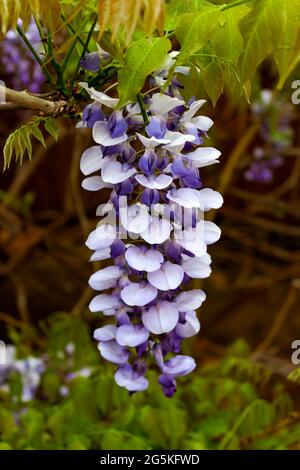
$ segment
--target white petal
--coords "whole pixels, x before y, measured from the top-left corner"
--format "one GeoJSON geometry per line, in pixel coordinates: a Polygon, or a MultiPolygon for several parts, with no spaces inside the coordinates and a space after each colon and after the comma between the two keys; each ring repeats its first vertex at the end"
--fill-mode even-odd
{"type": "Polygon", "coordinates": [[[199,147],[198,149],[193,152],[188,153],[188,157],[192,160],[194,168],[199,168],[207,166],[219,162],[218,160],[219,156],[220,158],[221,152],[214,148],[210,147],[199,147]]]}
{"type": "Polygon", "coordinates": [[[111,137],[108,124],[104,121],[96,121],[93,127],[93,137],[95,141],[96,142],[104,146],[111,146],[119,144],[127,140],[127,135],[125,134],[122,135],[117,137],[111,137]]]}
{"type": "Polygon", "coordinates": [[[157,295],[157,289],[149,284],[144,284],[146,285],[131,282],[123,288],[120,295],[123,301],[126,305],[133,306],[142,306],[146,305],[155,299],[157,295]]]}
{"type": "Polygon", "coordinates": [[[175,330],[177,335],[182,338],[188,338],[193,336],[197,334],[200,330],[200,323],[194,311],[188,311],[185,316],[185,323],[178,323],[175,330]]]}
{"type": "Polygon", "coordinates": [[[169,140],[171,142],[165,145],[164,144],[164,148],[172,151],[179,151],[182,149],[186,142],[192,142],[194,141],[196,137],[194,135],[190,134],[184,134],[180,132],[176,131],[167,131],[165,135],[165,138],[169,140]]]}
{"type": "Polygon", "coordinates": [[[181,188],[177,190],[172,190],[167,193],[167,198],[183,207],[188,208],[200,208],[201,206],[201,201],[199,198],[199,191],[195,189],[189,188],[181,188]]]}
{"type": "Polygon", "coordinates": [[[105,310],[118,308],[121,304],[121,302],[118,296],[111,295],[105,294],[101,294],[93,298],[89,305],[89,308],[91,312],[102,312],[105,310]]]}
{"type": "Polygon", "coordinates": [[[172,226],[168,220],[162,219],[158,217],[152,217],[149,225],[147,229],[140,233],[141,237],[149,244],[160,244],[164,242],[170,238],[170,234],[172,230],[172,226]]]}
{"type": "Polygon", "coordinates": [[[211,209],[219,209],[223,204],[223,198],[220,193],[211,189],[212,188],[205,188],[198,191],[199,197],[199,198],[201,202],[200,207],[201,205],[202,210],[207,211],[211,209]]]}
{"type": "Polygon", "coordinates": [[[90,258],[90,261],[99,261],[111,258],[111,250],[108,246],[108,248],[104,248],[102,249],[96,250],[90,258]]]}
{"type": "Polygon", "coordinates": [[[167,144],[171,141],[170,140],[166,139],[157,139],[154,137],[148,138],[138,133],[136,133],[142,144],[147,148],[154,148],[159,145],[162,144],[167,144]]]}
{"type": "Polygon", "coordinates": [[[188,110],[183,114],[182,121],[185,122],[190,121],[191,119],[196,113],[206,102],[206,100],[198,100],[193,102],[188,110]]]}
{"type": "Polygon", "coordinates": [[[145,327],[152,333],[156,334],[160,334],[167,333],[171,331],[176,327],[179,317],[179,315],[176,304],[167,301],[163,301],[154,306],[149,308],[149,310],[143,312],[142,316],[142,320],[145,327]]]}
{"type": "Polygon", "coordinates": [[[206,297],[205,293],[201,290],[191,290],[189,291],[185,291],[180,293],[175,299],[177,306],[179,312],[185,312],[198,309],[202,304],[205,301],[206,297]]]}
{"type": "Polygon", "coordinates": [[[167,261],[156,271],[148,273],[147,277],[149,282],[155,287],[160,290],[165,291],[175,289],[182,283],[184,275],[184,271],[180,266],[167,261]]]}
{"type": "Polygon", "coordinates": [[[160,93],[156,93],[152,95],[150,110],[153,114],[162,114],[167,113],[171,110],[180,105],[183,105],[185,102],[176,98],[171,97],[168,95],[160,93]]]}
{"type": "Polygon", "coordinates": [[[120,207],[120,219],[123,227],[130,233],[139,234],[147,229],[151,221],[151,216],[150,218],[149,210],[147,206],[142,204],[134,204],[129,207],[120,207]]]}
{"type": "Polygon", "coordinates": [[[211,273],[210,263],[211,263],[210,257],[202,256],[204,257],[196,257],[187,259],[182,262],[182,267],[187,275],[191,277],[191,278],[202,279],[209,277],[211,273]]]}
{"type": "Polygon", "coordinates": [[[86,241],[86,245],[89,249],[94,250],[101,250],[110,247],[116,238],[116,227],[107,224],[103,224],[98,226],[95,230],[91,232],[86,241]]]}
{"type": "Polygon", "coordinates": [[[104,327],[96,329],[93,336],[95,340],[100,341],[109,341],[113,339],[115,339],[117,327],[114,325],[105,325],[104,327]]]}
{"type": "Polygon", "coordinates": [[[167,175],[161,174],[157,176],[147,177],[144,175],[140,174],[135,176],[135,178],[138,182],[141,185],[150,189],[156,189],[160,190],[165,188],[169,186],[172,183],[173,179],[172,177],[167,175]]]}
{"type": "Polygon", "coordinates": [[[120,346],[113,340],[109,341],[103,342],[99,342],[98,347],[99,350],[103,358],[113,363],[118,364],[122,364],[127,363],[129,354],[129,352],[124,350],[124,348],[120,346]]]}
{"type": "Polygon", "coordinates": [[[115,98],[111,98],[111,97],[102,92],[96,91],[94,87],[89,88],[88,84],[85,82],[79,82],[79,85],[87,91],[91,97],[91,98],[100,103],[110,108],[114,108],[118,105],[119,100],[115,98]]]}
{"type": "Polygon", "coordinates": [[[124,324],[117,328],[116,336],[116,340],[121,346],[136,347],[144,343],[149,337],[149,331],[144,328],[144,327],[136,325],[128,324],[124,324]]]}
{"type": "Polygon", "coordinates": [[[110,186],[102,180],[101,176],[95,175],[97,176],[91,176],[86,178],[82,181],[81,185],[85,190],[92,191],[98,191],[102,189],[107,188],[110,186]]]}
{"type": "Polygon", "coordinates": [[[221,235],[221,230],[217,225],[212,222],[208,221],[204,221],[204,240],[207,245],[213,244],[219,240],[221,235]]]}
{"type": "Polygon", "coordinates": [[[94,172],[99,170],[102,166],[103,158],[102,151],[100,146],[92,146],[84,151],[81,157],[80,164],[80,169],[82,173],[86,176],[89,175],[94,172]]]}
{"type": "Polygon", "coordinates": [[[130,168],[125,171],[123,165],[119,162],[115,161],[108,158],[105,158],[103,163],[101,175],[104,182],[112,184],[117,184],[122,182],[133,176],[136,172],[135,168],[130,168]]]}
{"type": "Polygon", "coordinates": [[[195,360],[192,357],[180,355],[177,355],[166,362],[163,368],[163,372],[166,374],[176,376],[183,376],[188,374],[194,370],[196,366],[195,360]]]}
{"type": "Polygon", "coordinates": [[[126,251],[125,258],[130,267],[139,271],[143,271],[150,272],[155,271],[160,268],[161,265],[164,260],[163,255],[159,252],[152,249],[144,251],[138,247],[134,246],[130,246],[126,251]]]}
{"type": "Polygon", "coordinates": [[[117,282],[121,276],[122,272],[120,268],[116,266],[109,266],[98,271],[91,275],[89,282],[89,286],[95,290],[102,290],[107,289],[111,287],[115,287],[117,282]]]}
{"type": "Polygon", "coordinates": [[[175,73],[180,73],[185,75],[189,75],[191,69],[190,67],[182,66],[177,66],[175,69],[175,73]]]}
{"type": "Polygon", "coordinates": [[[203,131],[203,132],[207,132],[213,125],[213,121],[209,118],[205,116],[198,116],[191,119],[191,123],[196,126],[197,129],[203,131]]]}
{"type": "Polygon", "coordinates": [[[197,224],[196,228],[189,227],[182,230],[174,230],[174,237],[176,242],[185,249],[192,253],[196,256],[201,256],[205,254],[207,250],[207,246],[204,240],[204,231],[201,224],[197,224]]]}

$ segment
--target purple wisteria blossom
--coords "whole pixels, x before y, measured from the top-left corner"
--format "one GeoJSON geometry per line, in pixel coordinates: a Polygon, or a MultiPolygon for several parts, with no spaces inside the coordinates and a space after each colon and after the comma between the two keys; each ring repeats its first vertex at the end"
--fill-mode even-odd
{"type": "Polygon", "coordinates": [[[291,125],[294,113],[293,107],[291,103],[280,100],[278,96],[275,97],[271,90],[266,89],[261,91],[260,95],[258,100],[254,102],[251,108],[253,117],[259,119],[260,123],[258,134],[258,144],[254,147],[252,155],[247,167],[244,173],[244,177],[247,181],[267,184],[272,182],[277,171],[284,163],[284,158],[282,155],[287,148],[291,145],[293,136],[291,125]]]}
{"type": "MultiPolygon", "coordinates": [[[[45,79],[44,75],[39,64],[34,60],[29,50],[19,35],[13,30],[9,30],[1,46],[1,55],[0,60],[9,76],[13,87],[17,90],[27,89],[31,92],[36,93],[40,92],[41,86],[45,79]]],[[[38,29],[34,21],[31,19],[26,31],[26,35],[35,50],[40,54],[42,45],[38,29]]],[[[18,21],[19,25],[22,26],[21,20],[18,21]]]]}
{"type": "Polygon", "coordinates": [[[24,402],[29,402],[34,398],[41,381],[41,377],[45,369],[45,362],[44,358],[30,356],[23,359],[16,359],[17,352],[15,346],[9,345],[6,349],[6,365],[0,365],[0,390],[8,392],[9,390],[9,379],[12,374],[18,374],[20,378],[22,387],[21,392],[21,400],[24,402]]]}
{"type": "MultiPolygon", "coordinates": [[[[219,209],[224,201],[217,191],[204,187],[200,172],[201,168],[219,162],[220,151],[202,145],[213,122],[208,117],[197,114],[205,101],[192,99],[187,104],[180,94],[180,88],[176,76],[168,88],[162,92],[155,90],[144,95],[143,113],[139,104],[135,103],[119,108],[117,99],[91,88],[85,83],[80,84],[94,101],[84,110],[83,125],[92,128],[93,137],[96,144],[84,151],[81,160],[81,170],[85,177],[81,186],[90,191],[110,189],[110,198],[106,206],[97,208],[97,215],[103,216],[97,228],[89,235],[86,244],[93,252],[92,261],[108,261],[90,277],[89,284],[98,293],[90,303],[91,312],[101,312],[113,320],[94,332],[101,356],[116,365],[115,382],[130,392],[143,391],[149,386],[145,376],[148,367],[156,366],[160,374],[158,380],[165,395],[171,397],[176,390],[176,379],[191,372],[197,367],[193,358],[179,354],[182,339],[191,337],[199,332],[200,324],[196,311],[207,298],[201,289],[188,290],[190,279],[205,279],[211,274],[211,260],[206,247],[220,239],[221,230],[214,223],[204,220],[204,214],[211,209],[219,209]]],[[[160,86],[165,83],[165,69],[161,69],[150,79],[160,86]]],[[[166,60],[166,70],[173,64],[176,53],[171,53],[166,60]]],[[[189,73],[187,68],[178,68],[177,73],[189,73]]]]}

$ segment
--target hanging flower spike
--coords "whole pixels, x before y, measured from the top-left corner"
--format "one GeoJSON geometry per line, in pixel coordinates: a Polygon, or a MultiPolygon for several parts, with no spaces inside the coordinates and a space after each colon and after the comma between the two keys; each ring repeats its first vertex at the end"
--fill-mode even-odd
{"type": "MultiPolygon", "coordinates": [[[[206,247],[220,238],[220,230],[214,223],[203,221],[203,212],[221,207],[223,201],[221,195],[211,189],[202,187],[199,169],[218,162],[220,151],[210,147],[200,147],[212,123],[208,117],[196,115],[205,100],[191,100],[187,105],[180,94],[177,78],[163,93],[149,93],[145,96],[144,105],[148,123],[144,122],[139,103],[133,103],[115,111],[118,100],[83,84],[82,85],[94,101],[85,113],[84,121],[89,127],[93,122],[93,137],[97,144],[84,152],[81,161],[81,169],[87,177],[81,185],[88,190],[99,190],[104,187],[111,187],[110,203],[114,210],[115,226],[109,221],[101,221],[99,227],[90,234],[86,243],[94,252],[91,260],[113,259],[111,265],[101,269],[90,276],[89,285],[100,293],[90,303],[90,310],[114,318],[114,322],[96,330],[94,334],[101,356],[116,365],[115,381],[130,392],[142,391],[148,387],[148,381],[145,377],[150,357],[160,372],[159,382],[165,395],[171,397],[176,390],[176,379],[193,371],[197,367],[193,358],[179,354],[182,340],[197,334],[201,326],[195,312],[207,298],[202,290],[184,290],[190,279],[200,279],[208,277],[211,272],[211,260],[206,247]],[[125,233],[125,244],[120,240],[125,233]]],[[[155,77],[163,82],[167,70],[160,70],[155,77]]],[[[171,53],[166,62],[166,68],[171,66],[176,54],[171,53]]],[[[186,69],[177,73],[188,73],[186,69]]]]}

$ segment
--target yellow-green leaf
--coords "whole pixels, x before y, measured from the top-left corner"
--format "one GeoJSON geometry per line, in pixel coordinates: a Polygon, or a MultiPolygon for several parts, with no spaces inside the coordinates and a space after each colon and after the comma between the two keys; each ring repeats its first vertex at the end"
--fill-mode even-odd
{"type": "Polygon", "coordinates": [[[260,0],[254,2],[251,11],[241,20],[241,31],[245,44],[244,51],[239,62],[239,73],[242,83],[244,83],[253,76],[257,68],[265,58],[269,56],[273,51],[279,48],[284,41],[285,32],[282,28],[286,21],[287,10],[291,0],[280,0],[280,6],[278,0],[260,0]]]}
{"type": "Polygon", "coordinates": [[[142,39],[132,43],[127,49],[124,60],[124,67],[119,70],[118,83],[118,89],[120,100],[119,106],[121,106],[131,101],[135,101],[137,93],[142,89],[146,78],[149,74],[160,67],[171,47],[170,41],[165,37],[161,38],[147,39],[142,39]]]}
{"type": "Polygon", "coordinates": [[[280,48],[280,49],[274,52],[274,57],[279,73],[280,78],[279,79],[278,87],[281,88],[288,77],[293,71],[300,61],[300,0],[287,0],[286,10],[284,20],[285,20],[281,27],[284,31],[283,43],[280,48]]]}
{"type": "Polygon", "coordinates": [[[223,90],[224,80],[224,75],[222,67],[216,62],[211,62],[205,69],[203,73],[204,87],[214,106],[218,100],[223,90]]]}
{"type": "Polygon", "coordinates": [[[197,14],[188,14],[182,15],[178,23],[175,33],[181,45],[181,51],[178,57],[177,63],[184,63],[188,62],[191,55],[196,52],[206,44],[210,38],[213,30],[217,27],[218,19],[221,13],[220,7],[212,4],[205,4],[197,14]]]}

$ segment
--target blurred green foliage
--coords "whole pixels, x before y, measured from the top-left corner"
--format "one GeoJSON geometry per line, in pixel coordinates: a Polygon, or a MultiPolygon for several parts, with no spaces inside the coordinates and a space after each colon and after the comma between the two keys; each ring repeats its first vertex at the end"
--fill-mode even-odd
{"type": "MultiPolygon", "coordinates": [[[[248,346],[242,341],[237,341],[227,352],[221,360],[200,364],[197,371],[189,378],[181,381],[175,397],[171,399],[165,398],[156,382],[156,377],[150,373],[151,386],[147,392],[131,395],[114,384],[111,367],[100,360],[95,346],[90,340],[88,328],[80,319],[64,314],[57,314],[43,327],[48,331],[46,363],[47,367],[34,400],[24,404],[20,400],[20,383],[15,375],[10,382],[10,394],[0,391],[0,449],[99,449],[112,450],[183,449],[187,450],[216,449],[277,449],[300,448],[300,419],[294,409],[293,400],[285,389],[285,385],[276,381],[266,369],[250,360],[248,346]],[[69,372],[68,344],[75,344],[72,362],[73,372],[88,367],[91,372],[90,377],[76,377],[66,382],[66,377],[69,372]],[[61,391],[64,384],[68,386],[68,395],[63,397],[61,391]]],[[[11,330],[13,336],[21,355],[30,352],[23,335],[11,330]]]]}

